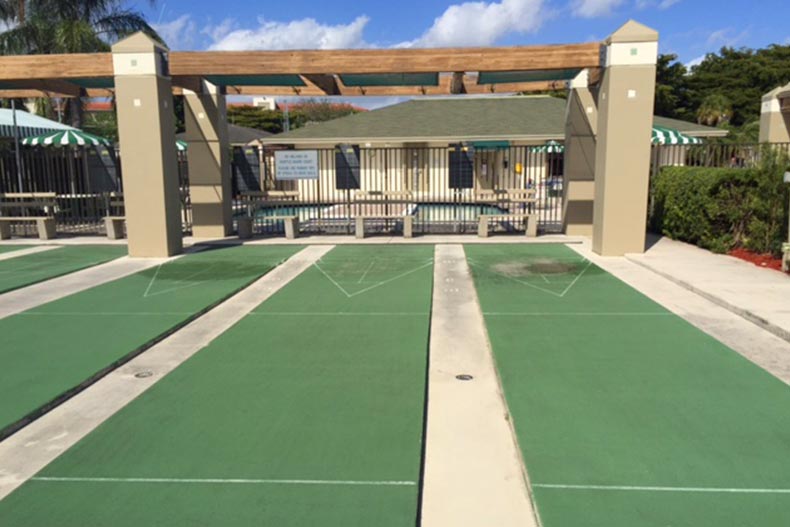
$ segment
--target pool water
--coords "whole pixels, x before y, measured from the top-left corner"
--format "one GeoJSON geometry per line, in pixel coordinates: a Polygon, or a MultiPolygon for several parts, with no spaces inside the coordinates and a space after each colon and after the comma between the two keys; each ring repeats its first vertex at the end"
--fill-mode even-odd
{"type": "Polygon", "coordinates": [[[500,214],[506,212],[499,207],[491,205],[453,204],[419,204],[416,209],[416,221],[431,222],[477,222],[479,214],[500,214]]]}

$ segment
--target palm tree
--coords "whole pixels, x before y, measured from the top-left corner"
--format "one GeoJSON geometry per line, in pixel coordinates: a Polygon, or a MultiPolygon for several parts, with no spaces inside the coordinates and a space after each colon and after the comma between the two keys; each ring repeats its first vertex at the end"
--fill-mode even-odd
{"type": "Polygon", "coordinates": [[[732,104],[726,96],[718,93],[714,93],[709,95],[704,99],[697,112],[697,120],[699,124],[704,124],[710,126],[717,126],[729,122],[733,114],[732,104]]]}
{"type": "MultiPolygon", "coordinates": [[[[9,29],[0,34],[0,54],[43,54],[97,52],[108,51],[112,43],[134,32],[143,31],[157,39],[161,40],[140,12],[124,8],[122,0],[0,0],[0,21],[5,22],[9,29]]],[[[73,99],[69,105],[72,126],[80,127],[82,118],[82,105],[80,99],[73,99]]],[[[148,0],[153,5],[156,0],[148,0]]]]}

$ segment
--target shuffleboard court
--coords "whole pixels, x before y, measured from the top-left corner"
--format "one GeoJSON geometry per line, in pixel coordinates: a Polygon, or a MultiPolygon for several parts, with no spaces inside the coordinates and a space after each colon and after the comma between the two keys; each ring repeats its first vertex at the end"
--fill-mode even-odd
{"type": "Polygon", "coordinates": [[[466,246],[465,248],[543,527],[696,527],[787,526],[790,508],[790,392],[787,386],[722,344],[666,310],[564,246],[485,246],[466,246]]]}
{"type": "Polygon", "coordinates": [[[200,252],[58,300],[1,320],[0,331],[3,341],[0,352],[0,435],[7,434],[103,373],[129,358],[155,341],[241,289],[299,250],[297,246],[246,246],[200,252]]]}
{"type": "Polygon", "coordinates": [[[333,250],[229,330],[95,430],[0,503],[0,524],[48,527],[55,521],[62,527],[166,525],[172,527],[201,525],[246,526],[414,526],[417,520],[431,290],[433,246],[342,246],[333,250]]]}
{"type": "Polygon", "coordinates": [[[0,261],[0,293],[6,292],[47,280],[119,258],[127,253],[127,247],[120,245],[70,245],[59,247],[53,250],[30,254],[0,261]]]}

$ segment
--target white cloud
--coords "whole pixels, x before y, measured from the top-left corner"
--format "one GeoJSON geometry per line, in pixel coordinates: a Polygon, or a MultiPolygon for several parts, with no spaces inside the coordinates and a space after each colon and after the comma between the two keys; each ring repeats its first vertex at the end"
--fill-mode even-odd
{"type": "Polygon", "coordinates": [[[687,63],[686,62],[686,67],[689,68],[689,69],[702,63],[703,60],[705,59],[706,55],[702,55],[698,57],[694,59],[693,59],[687,63]]]}
{"type": "Polygon", "coordinates": [[[669,8],[680,2],[682,0],[636,0],[636,8],[642,10],[650,8],[656,8],[660,10],[664,10],[669,8]]]}
{"type": "Polygon", "coordinates": [[[323,49],[354,48],[367,47],[363,37],[363,32],[370,19],[366,16],[359,16],[349,24],[327,25],[310,18],[287,22],[267,21],[260,18],[258,27],[253,29],[238,29],[231,31],[217,39],[210,45],[209,49],[216,50],[246,50],[323,49]]]}
{"type": "Polygon", "coordinates": [[[615,9],[623,4],[626,0],[574,0],[571,6],[572,11],[574,15],[585,18],[592,18],[609,15],[615,9]]]}
{"type": "Polygon", "coordinates": [[[449,6],[442,15],[435,19],[433,25],[417,39],[399,44],[395,47],[488,46],[503,36],[513,33],[523,34],[537,30],[549,15],[543,8],[543,0],[502,0],[498,2],[469,2],[449,6]]]}
{"type": "Polygon", "coordinates": [[[734,33],[733,28],[723,28],[709,33],[707,40],[707,44],[709,47],[718,46],[725,46],[730,47],[734,46],[745,39],[750,34],[750,28],[745,29],[739,33],[734,33]]]}
{"type": "Polygon", "coordinates": [[[237,24],[232,18],[227,18],[217,25],[208,24],[201,30],[201,34],[207,35],[213,42],[219,41],[229,34],[233,30],[234,30],[237,24]]]}
{"type": "Polygon", "coordinates": [[[153,24],[152,26],[171,49],[189,49],[194,43],[194,38],[197,31],[196,25],[190,15],[185,14],[170,22],[153,24]]]}

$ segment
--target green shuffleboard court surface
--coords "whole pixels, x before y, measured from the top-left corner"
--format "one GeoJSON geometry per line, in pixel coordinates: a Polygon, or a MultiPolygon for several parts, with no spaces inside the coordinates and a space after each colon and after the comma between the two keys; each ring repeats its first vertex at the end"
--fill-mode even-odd
{"type": "Polygon", "coordinates": [[[127,248],[123,245],[71,245],[69,246],[60,246],[54,249],[0,261],[0,293],[6,292],[67,274],[115,259],[127,254],[127,248]]]}
{"type": "Polygon", "coordinates": [[[188,255],[130,276],[84,291],[1,320],[0,327],[3,343],[0,350],[0,431],[10,432],[20,420],[34,417],[52,404],[102,372],[127,359],[144,347],[241,289],[299,250],[291,246],[259,247],[250,246],[210,250],[188,255]]]}
{"type": "Polygon", "coordinates": [[[111,418],[0,503],[0,525],[79,527],[198,526],[394,526],[413,527],[417,521],[432,277],[432,246],[339,246],[299,276],[253,312],[111,418]]]}
{"type": "Polygon", "coordinates": [[[465,248],[543,527],[699,527],[786,526],[790,520],[790,392],[787,386],[741,356],[563,246],[504,246],[480,245],[465,248]]]}

